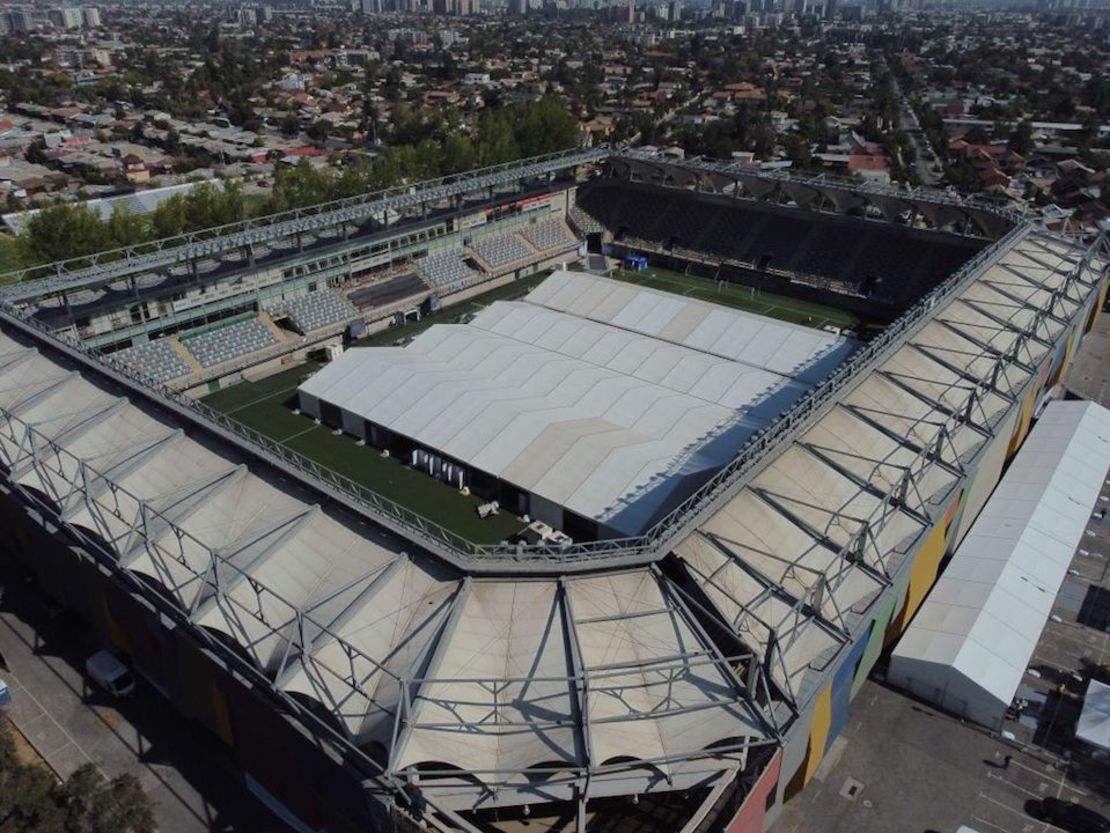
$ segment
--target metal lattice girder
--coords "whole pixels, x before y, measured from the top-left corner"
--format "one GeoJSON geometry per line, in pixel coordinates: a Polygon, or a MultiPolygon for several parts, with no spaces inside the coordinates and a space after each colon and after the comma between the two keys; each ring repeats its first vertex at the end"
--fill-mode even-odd
{"type": "MultiPolygon", "coordinates": [[[[292,598],[275,590],[286,566],[296,566],[296,536],[311,532],[315,510],[285,513],[278,503],[245,498],[225,527],[213,508],[212,489],[257,478],[223,456],[194,470],[171,464],[160,469],[167,479],[134,480],[177,445],[194,442],[185,436],[148,429],[139,443],[121,431],[103,452],[104,466],[67,450],[95,437],[101,425],[124,424],[128,412],[145,413],[73,374],[72,366],[86,367],[158,402],[161,419],[194,414],[171,397],[159,398],[109,366],[97,365],[76,346],[47,336],[22,319],[3,319],[72,360],[68,364],[13,348],[12,340],[0,336],[0,448],[13,470],[49,483],[68,477],[71,488],[54,489],[56,506],[80,504],[65,517],[72,531],[122,572],[153,545],[162,555],[173,588],[193,583],[216,596],[216,604],[188,604],[185,595],[167,594],[184,622],[229,633],[262,668],[278,670],[278,693],[313,697],[334,714],[351,752],[421,725],[415,709],[430,685],[460,681],[422,675],[447,651],[447,636],[463,613],[459,583],[423,572],[431,591],[385,596],[425,569],[398,557],[373,574],[344,572],[322,597],[292,598]],[[397,650],[415,629],[403,611],[431,609],[436,613],[418,622],[429,638],[409,654],[397,650]],[[107,534],[87,536],[76,519],[107,534]],[[395,616],[375,631],[385,607],[395,616]],[[279,508],[256,525],[264,507],[279,508]],[[282,649],[257,649],[269,638],[282,649]],[[88,410],[77,405],[87,395],[88,410]]],[[[561,620],[576,633],[565,676],[557,678],[591,751],[575,762],[571,795],[582,795],[581,787],[649,769],[669,775],[676,763],[696,760],[710,767],[771,739],[746,739],[708,748],[677,732],[632,762],[615,759],[627,729],[659,718],[701,719],[725,706],[691,699],[690,675],[710,674],[758,726],[762,710],[750,703],[751,689],[738,681],[737,665],[753,663],[753,654],[723,657],[700,630],[681,592],[653,570],[634,571],[659,592],[633,594],[598,583],[598,575],[563,579],[554,598],[566,608],[561,620]],[[609,644],[634,644],[654,650],[627,660],[606,656],[609,644]],[[683,634],[678,643],[643,645],[645,637],[675,633],[683,634]]],[[[748,568],[749,556],[728,543],[703,588],[713,605],[729,603],[727,621],[749,647],[762,649],[767,675],[799,701],[808,696],[804,684],[809,671],[826,668],[844,644],[845,627],[866,603],[867,593],[853,593],[848,582],[865,578],[874,586],[894,539],[884,536],[907,502],[947,434],[967,430],[969,403],[984,395],[963,375],[948,371],[920,376],[943,420],[935,440],[918,443],[920,461],[897,464],[905,474],[882,489],[864,488],[852,466],[867,455],[843,456],[833,474],[868,497],[857,506],[837,499],[817,510],[846,524],[835,535],[801,507],[806,495],[791,494],[784,516],[796,533],[830,553],[830,566],[822,571],[801,560],[785,565],[779,581],[803,590],[793,599],[748,568]],[[724,585],[724,575],[751,577],[749,585],[724,585]],[[944,390],[963,396],[957,403],[944,390]]],[[[502,700],[512,679],[543,681],[541,677],[508,672],[477,680],[492,699],[481,723],[513,727],[502,700]]],[[[1046,282],[1061,291],[1089,278],[1095,254],[1068,258],[1046,282]]],[[[528,557],[542,556],[546,567],[560,552],[503,549],[500,569],[516,574],[528,557]]],[[[840,395],[824,410],[794,424],[788,441],[799,444],[817,421],[844,400],[840,395]]],[[[1002,364],[1038,323],[1035,316],[1021,321],[1021,332],[992,357],[1002,364]]],[[[893,352],[914,350],[919,327],[897,342],[893,352]]],[[[566,573],[591,551],[586,546],[559,565],[566,573]]],[[[837,391],[850,395],[863,387],[857,376],[837,391]]],[[[230,449],[251,450],[231,433],[230,449]]],[[[806,464],[829,467],[810,452],[806,464]]],[[[205,454],[195,443],[186,458],[205,454]]],[[[915,379],[905,373],[901,384],[912,388],[915,379]]]]}
{"type": "Polygon", "coordinates": [[[654,568],[601,576],[544,580],[469,581],[444,628],[424,674],[405,681],[390,769],[399,777],[413,778],[431,795],[440,790],[460,808],[467,792],[475,807],[574,796],[583,801],[613,777],[639,782],[635,792],[676,787],[689,762],[700,760],[716,772],[742,763],[749,746],[769,742],[777,735],[733,669],[753,661],[751,654],[725,658],[702,630],[678,591],[654,568]],[[523,776],[543,776],[538,784],[523,776]]]}
{"type": "MultiPolygon", "coordinates": [[[[431,521],[385,499],[184,396],[167,390],[154,395],[147,385],[109,357],[95,356],[81,345],[47,332],[41,325],[8,306],[0,317],[37,339],[44,339],[78,362],[93,365],[119,383],[143,396],[156,396],[164,405],[190,421],[201,423],[228,442],[240,446],[291,476],[305,478],[331,497],[457,565],[474,571],[498,571],[507,562],[526,570],[554,573],[576,564],[594,567],[644,563],[657,559],[730,498],[774,454],[815,422],[832,406],[924,328],[935,326],[936,310],[959,296],[960,292],[997,265],[998,260],[1031,233],[1041,234],[1023,225],[972,258],[957,275],[937,287],[895,323],[861,349],[821,385],[742,449],[736,458],[679,507],[640,537],[558,545],[476,546],[431,521]]],[[[1033,362],[1040,354],[1030,353],[1030,346],[1040,344],[1033,337],[999,325],[980,315],[981,324],[969,326],[957,319],[944,324],[970,344],[983,347],[1010,362],[1033,362]]],[[[1066,276],[1065,285],[1086,278],[1086,257],[1066,276]]],[[[973,313],[967,305],[961,305],[965,318],[973,313]]]]}
{"type": "MultiPolygon", "coordinates": [[[[879,535],[893,516],[904,511],[908,496],[916,490],[919,509],[927,509],[924,495],[918,489],[917,482],[929,468],[940,464],[940,455],[932,452],[934,444],[916,444],[918,460],[904,466],[902,476],[868,518],[849,517],[848,522],[860,525],[851,542],[841,550],[841,556],[851,558],[855,563],[872,559],[879,564],[891,542],[880,543],[879,535]]],[[[931,380],[909,376],[899,380],[889,371],[886,376],[900,386],[905,393],[920,397],[929,413],[937,414],[927,419],[939,423],[938,442],[953,432],[968,431],[967,417],[971,406],[992,389],[988,381],[975,382],[964,375],[956,375],[947,380],[931,380]],[[923,383],[932,390],[927,396],[918,387],[923,383]],[[960,391],[959,396],[953,399],[952,391],[960,391]]],[[[704,559],[705,553],[684,543],[677,551],[689,570],[700,577],[699,583],[716,605],[728,605],[730,613],[734,610],[748,611],[750,605],[772,597],[758,592],[742,602],[722,586],[720,577],[727,562],[708,573],[698,567],[698,558],[704,559]]],[[[815,541],[828,543],[828,533],[833,527],[814,523],[816,518],[798,497],[790,498],[765,492],[760,497],[815,541]],[[808,522],[800,513],[812,514],[808,522]]],[[[758,562],[760,557],[753,549],[736,550],[734,541],[727,541],[717,534],[706,537],[729,553],[744,553],[736,556],[741,572],[751,572],[751,562],[758,562]]],[[[753,634],[758,643],[771,644],[770,631],[760,634],[750,629],[751,615],[745,612],[746,630],[741,630],[737,616],[725,616],[741,639],[749,642],[753,634]]],[[[1078,280],[1078,266],[1058,265],[1055,275],[1065,290],[1068,283],[1078,280]]],[[[768,671],[782,684],[781,665],[773,653],[768,652],[768,671]]],[[[1047,310],[1038,310],[1037,315],[1027,321],[1018,338],[1034,330],[1039,316],[1048,314],[1047,310]]],[[[848,474],[849,462],[834,464],[818,453],[822,465],[830,465],[844,475],[848,474]]],[[[842,430],[832,432],[827,441],[835,444],[853,432],[842,430]]],[[[872,478],[857,478],[857,487],[863,490],[874,486],[872,478]]],[[[777,531],[771,534],[780,550],[785,544],[785,537],[777,531]]],[[[982,430],[989,437],[995,420],[985,419],[982,430]]],[[[1009,360],[1006,354],[993,354],[995,364],[1003,364],[1009,360]]],[[[928,528],[929,518],[923,514],[921,529],[928,528]]],[[[890,432],[891,443],[896,443],[900,432],[890,432]]],[[[834,517],[841,511],[833,504],[828,507],[834,517]]],[[[809,616],[820,619],[821,612],[813,609],[809,616]]],[[[927,418],[923,413],[917,417],[918,425],[927,418]]],[[[812,467],[801,466],[813,478],[812,467]]],[[[866,414],[856,406],[851,412],[866,414]]],[[[763,474],[752,485],[758,486],[763,474]]],[[[959,454],[953,460],[958,467],[959,454]]],[[[911,338],[910,349],[916,349],[911,338]]],[[[793,694],[791,687],[785,689],[793,694]]]]}
{"type": "MultiPolygon", "coordinates": [[[[694,537],[677,550],[682,564],[704,594],[710,607],[698,604],[698,608],[726,632],[731,632],[745,645],[757,653],[759,668],[765,680],[772,681],[782,699],[792,708],[802,700],[804,677],[819,658],[836,652],[845,640],[844,625],[831,621],[816,610],[804,596],[791,594],[782,585],[753,567],[747,551],[738,552],[727,542],[715,537],[694,537]]],[[[816,607],[828,612],[827,602],[821,601],[816,607]]]]}
{"type": "Polygon", "coordinates": [[[745,163],[713,161],[699,158],[684,160],[667,159],[657,152],[625,150],[617,158],[627,162],[636,162],[653,166],[662,171],[682,169],[712,174],[736,182],[742,182],[747,190],[759,199],[765,199],[779,187],[800,205],[807,205],[818,193],[827,196],[834,205],[850,205],[863,202],[887,209],[891,204],[930,213],[939,219],[942,214],[946,221],[959,218],[972,218],[985,233],[1003,236],[1016,225],[1024,224],[1024,219],[1019,213],[976,198],[963,199],[944,192],[921,187],[913,189],[868,183],[827,174],[807,175],[784,170],[756,173],[745,169],[745,163]]]}
{"type": "Polygon", "coordinates": [[[23,302],[33,298],[107,284],[126,277],[204,258],[216,258],[277,239],[306,234],[323,234],[334,228],[361,223],[390,211],[401,211],[409,207],[538,177],[603,159],[609,152],[600,148],[569,151],[379,192],[179,236],[9,274],[3,277],[15,283],[0,290],[0,299],[12,303],[23,302]]]}

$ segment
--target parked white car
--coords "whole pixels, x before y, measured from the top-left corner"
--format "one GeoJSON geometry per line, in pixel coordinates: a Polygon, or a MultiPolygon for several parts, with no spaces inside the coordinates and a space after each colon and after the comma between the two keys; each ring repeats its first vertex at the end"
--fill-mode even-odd
{"type": "Polygon", "coordinates": [[[85,663],[86,671],[91,679],[101,688],[114,696],[121,697],[129,695],[135,689],[135,678],[130,669],[114,654],[107,650],[102,650],[89,657],[85,663]]]}

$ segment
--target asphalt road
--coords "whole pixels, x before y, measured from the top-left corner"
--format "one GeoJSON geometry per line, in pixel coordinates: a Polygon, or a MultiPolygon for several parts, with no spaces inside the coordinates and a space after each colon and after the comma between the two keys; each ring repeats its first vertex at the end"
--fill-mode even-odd
{"type": "Polygon", "coordinates": [[[915,149],[914,169],[918,177],[925,186],[937,187],[943,178],[943,174],[933,171],[932,164],[926,156],[927,149],[931,154],[929,143],[909,102],[905,97],[896,81],[894,81],[894,86],[900,102],[899,111],[899,125],[910,137],[915,149]]]}
{"type": "Polygon", "coordinates": [[[243,788],[242,779],[225,749],[207,731],[174,712],[157,692],[141,679],[133,695],[119,701],[87,685],[82,662],[97,646],[88,644],[87,628],[66,614],[50,616],[41,592],[20,578],[17,566],[0,554],[0,584],[5,588],[0,605],[0,650],[11,672],[0,672],[11,688],[13,701],[6,714],[54,770],[63,778],[85,763],[94,762],[108,778],[127,772],[136,776],[152,801],[159,828],[164,833],[285,833],[289,830],[243,788]]]}

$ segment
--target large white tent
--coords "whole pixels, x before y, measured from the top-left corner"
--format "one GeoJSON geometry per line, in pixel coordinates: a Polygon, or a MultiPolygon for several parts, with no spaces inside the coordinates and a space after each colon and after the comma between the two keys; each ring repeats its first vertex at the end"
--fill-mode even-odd
{"type": "Polygon", "coordinates": [[[1050,403],[893,653],[887,680],[947,709],[987,726],[997,725],[1015,694],[1100,493],[1110,464],[1110,411],[1092,402],[1050,403]]]}
{"type": "Polygon", "coordinates": [[[764,428],[840,364],[855,347],[854,341],[824,332],[602,278],[561,271],[547,279],[521,302],[496,302],[464,325],[437,325],[421,334],[409,346],[352,349],[300,386],[301,409],[320,419],[329,406],[345,431],[373,442],[376,427],[409,439],[419,448],[413,462],[458,485],[470,485],[474,471],[510,484],[530,496],[528,507],[511,507],[563,528],[563,508],[608,530],[635,535],[731,459],[752,434],[764,428]]]}

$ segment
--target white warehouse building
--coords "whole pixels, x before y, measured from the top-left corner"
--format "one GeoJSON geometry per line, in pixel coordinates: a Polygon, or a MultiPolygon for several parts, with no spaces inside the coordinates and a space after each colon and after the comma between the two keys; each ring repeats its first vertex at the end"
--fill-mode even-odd
{"type": "Polygon", "coordinates": [[[1050,403],[893,652],[887,681],[988,728],[998,728],[1018,689],[1098,499],[1110,465],[1110,411],[1093,402],[1072,401],[1050,403]]]}

